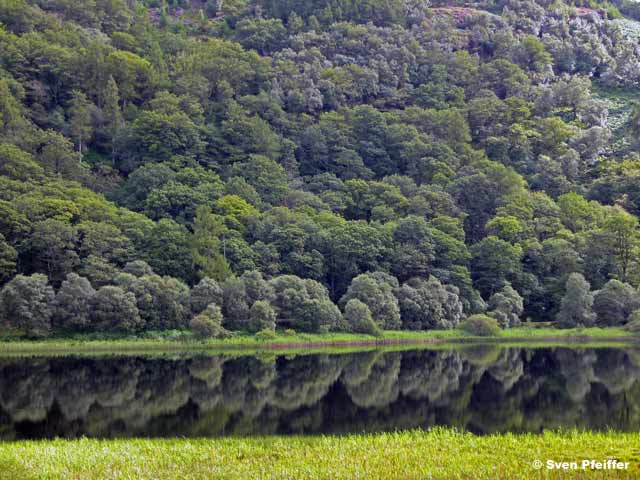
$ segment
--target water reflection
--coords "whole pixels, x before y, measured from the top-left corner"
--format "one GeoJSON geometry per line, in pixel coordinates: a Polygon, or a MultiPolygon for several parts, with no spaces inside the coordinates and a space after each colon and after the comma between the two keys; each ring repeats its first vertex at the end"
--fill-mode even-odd
{"type": "Polygon", "coordinates": [[[258,357],[205,356],[175,359],[132,357],[102,358],[58,358],[0,359],[0,439],[91,436],[98,437],[138,436],[211,436],[226,435],[343,433],[451,425],[478,433],[534,431],[562,427],[640,431],[640,351],[613,349],[501,349],[489,346],[441,351],[420,350],[404,352],[373,351],[346,355],[305,355],[290,357],[258,357]]]}

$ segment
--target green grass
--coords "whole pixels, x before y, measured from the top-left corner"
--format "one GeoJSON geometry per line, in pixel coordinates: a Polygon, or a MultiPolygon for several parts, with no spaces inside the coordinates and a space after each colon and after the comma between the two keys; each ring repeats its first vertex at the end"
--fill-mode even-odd
{"type": "Polygon", "coordinates": [[[626,345],[639,342],[640,337],[620,328],[557,329],[524,326],[504,331],[497,337],[474,337],[460,330],[408,331],[386,331],[381,338],[360,334],[338,333],[312,334],[298,333],[291,335],[279,333],[271,340],[261,340],[252,335],[235,333],[231,338],[219,340],[213,339],[198,341],[185,335],[172,338],[160,337],[156,338],[112,337],[105,339],[97,339],[93,336],[77,335],[71,338],[56,337],[37,341],[33,341],[18,337],[5,337],[0,343],[0,355],[31,354],[81,354],[179,352],[258,352],[262,351],[305,352],[319,351],[343,352],[381,347],[407,347],[445,345],[454,345],[464,343],[495,343],[527,346],[573,344],[578,343],[582,346],[601,345],[626,345]]]}
{"type": "Polygon", "coordinates": [[[372,435],[353,435],[341,437],[282,437],[214,439],[121,440],[29,441],[0,444],[0,479],[135,479],[397,479],[492,479],[577,478],[640,478],[640,434],[576,432],[533,434],[506,434],[481,437],[439,428],[428,432],[418,431],[372,435]],[[579,461],[585,459],[604,460],[608,458],[630,463],[629,469],[616,472],[571,471],[563,473],[533,468],[534,460],[579,461]]]}
{"type": "Polygon", "coordinates": [[[632,333],[620,327],[615,327],[601,328],[597,327],[581,329],[566,329],[544,328],[536,328],[529,326],[525,326],[517,328],[502,330],[500,338],[548,338],[552,337],[557,338],[616,338],[635,338],[632,333]]]}

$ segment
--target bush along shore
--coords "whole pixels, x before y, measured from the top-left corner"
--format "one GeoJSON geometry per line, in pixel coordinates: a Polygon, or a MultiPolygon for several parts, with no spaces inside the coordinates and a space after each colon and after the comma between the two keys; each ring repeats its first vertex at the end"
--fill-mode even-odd
{"type": "Polygon", "coordinates": [[[298,349],[302,350],[336,348],[395,346],[417,347],[434,345],[451,346],[470,343],[521,344],[528,346],[562,344],[598,345],[615,344],[630,345],[640,342],[640,336],[623,328],[597,328],[575,329],[535,328],[523,327],[499,331],[491,336],[477,336],[461,330],[405,331],[385,331],[376,336],[364,334],[342,333],[326,333],[322,334],[298,333],[291,330],[256,334],[236,333],[225,338],[201,338],[188,331],[149,332],[143,336],[78,334],[35,340],[16,335],[0,337],[0,354],[22,353],[74,352],[83,353],[143,351],[173,351],[278,350],[298,349]]]}
{"type": "Polygon", "coordinates": [[[248,341],[242,334],[251,334],[253,342],[269,342],[278,337],[277,330],[290,337],[300,334],[343,335],[365,335],[381,339],[390,335],[384,331],[394,331],[394,338],[404,335],[407,339],[467,336],[488,338],[546,336],[552,337],[581,336],[622,336],[640,331],[640,294],[630,287],[614,279],[593,295],[581,274],[571,274],[566,281],[565,291],[555,322],[531,322],[522,330],[523,298],[511,286],[505,285],[494,293],[477,314],[467,310],[457,288],[449,288],[434,277],[423,280],[416,278],[402,285],[391,275],[380,271],[356,275],[338,302],[334,303],[327,288],[317,281],[290,275],[279,275],[267,280],[259,271],[249,271],[220,283],[206,276],[192,288],[174,278],[157,275],[145,261],[135,261],[126,264],[122,273],[115,276],[113,285],[106,285],[96,290],[88,279],[71,272],[55,291],[44,274],[17,275],[0,290],[0,339],[9,337],[13,331],[32,339],[93,336],[99,338],[135,336],[171,338],[173,330],[177,338],[211,339],[248,341]],[[555,328],[553,333],[535,332],[536,327],[555,328]],[[593,327],[613,328],[608,335],[593,327]]]}
{"type": "Polygon", "coordinates": [[[585,478],[608,476],[619,478],[639,478],[640,472],[637,453],[640,449],[640,434],[612,432],[600,433],[574,431],[537,434],[505,434],[478,436],[447,429],[436,428],[430,431],[415,431],[367,435],[204,439],[187,439],[65,440],[8,442],[0,444],[0,478],[14,480],[80,478],[87,480],[108,478],[155,479],[279,479],[286,478],[335,479],[341,478],[360,479],[480,479],[585,478]]]}

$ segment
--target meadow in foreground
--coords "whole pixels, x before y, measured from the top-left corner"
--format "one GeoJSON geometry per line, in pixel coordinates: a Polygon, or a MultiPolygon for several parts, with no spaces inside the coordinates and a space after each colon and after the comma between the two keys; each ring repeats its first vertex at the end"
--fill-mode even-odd
{"type": "Polygon", "coordinates": [[[341,437],[284,437],[208,439],[189,440],[185,439],[81,440],[28,441],[0,444],[0,478],[18,480],[37,478],[57,479],[68,478],[97,479],[111,478],[128,479],[196,479],[223,478],[236,479],[266,478],[281,479],[288,478],[333,479],[342,478],[407,479],[430,478],[445,479],[468,478],[480,479],[583,478],[638,478],[640,474],[640,435],[619,433],[585,433],[574,431],[560,433],[491,435],[481,437],[440,428],[432,430],[372,435],[353,435],[341,437]],[[627,470],[582,470],[581,463],[583,459],[602,461],[613,459],[630,463],[627,470]],[[547,469],[546,461],[578,461],[578,469],[566,471],[547,469]],[[542,468],[536,468],[535,460],[543,462],[542,468]]]}

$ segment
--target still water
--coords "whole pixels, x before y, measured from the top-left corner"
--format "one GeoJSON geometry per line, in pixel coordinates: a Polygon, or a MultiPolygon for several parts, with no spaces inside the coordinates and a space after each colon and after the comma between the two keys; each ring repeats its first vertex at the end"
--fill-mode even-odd
{"type": "Polygon", "coordinates": [[[527,349],[478,346],[452,350],[418,350],[401,352],[369,351],[360,353],[283,356],[229,356],[4,358],[0,360],[0,440],[88,436],[92,437],[167,436],[199,437],[203,436],[372,432],[441,425],[458,427],[480,434],[495,432],[539,432],[545,429],[576,427],[595,430],[612,428],[625,431],[640,431],[640,349],[575,349],[561,348],[527,349]]]}

